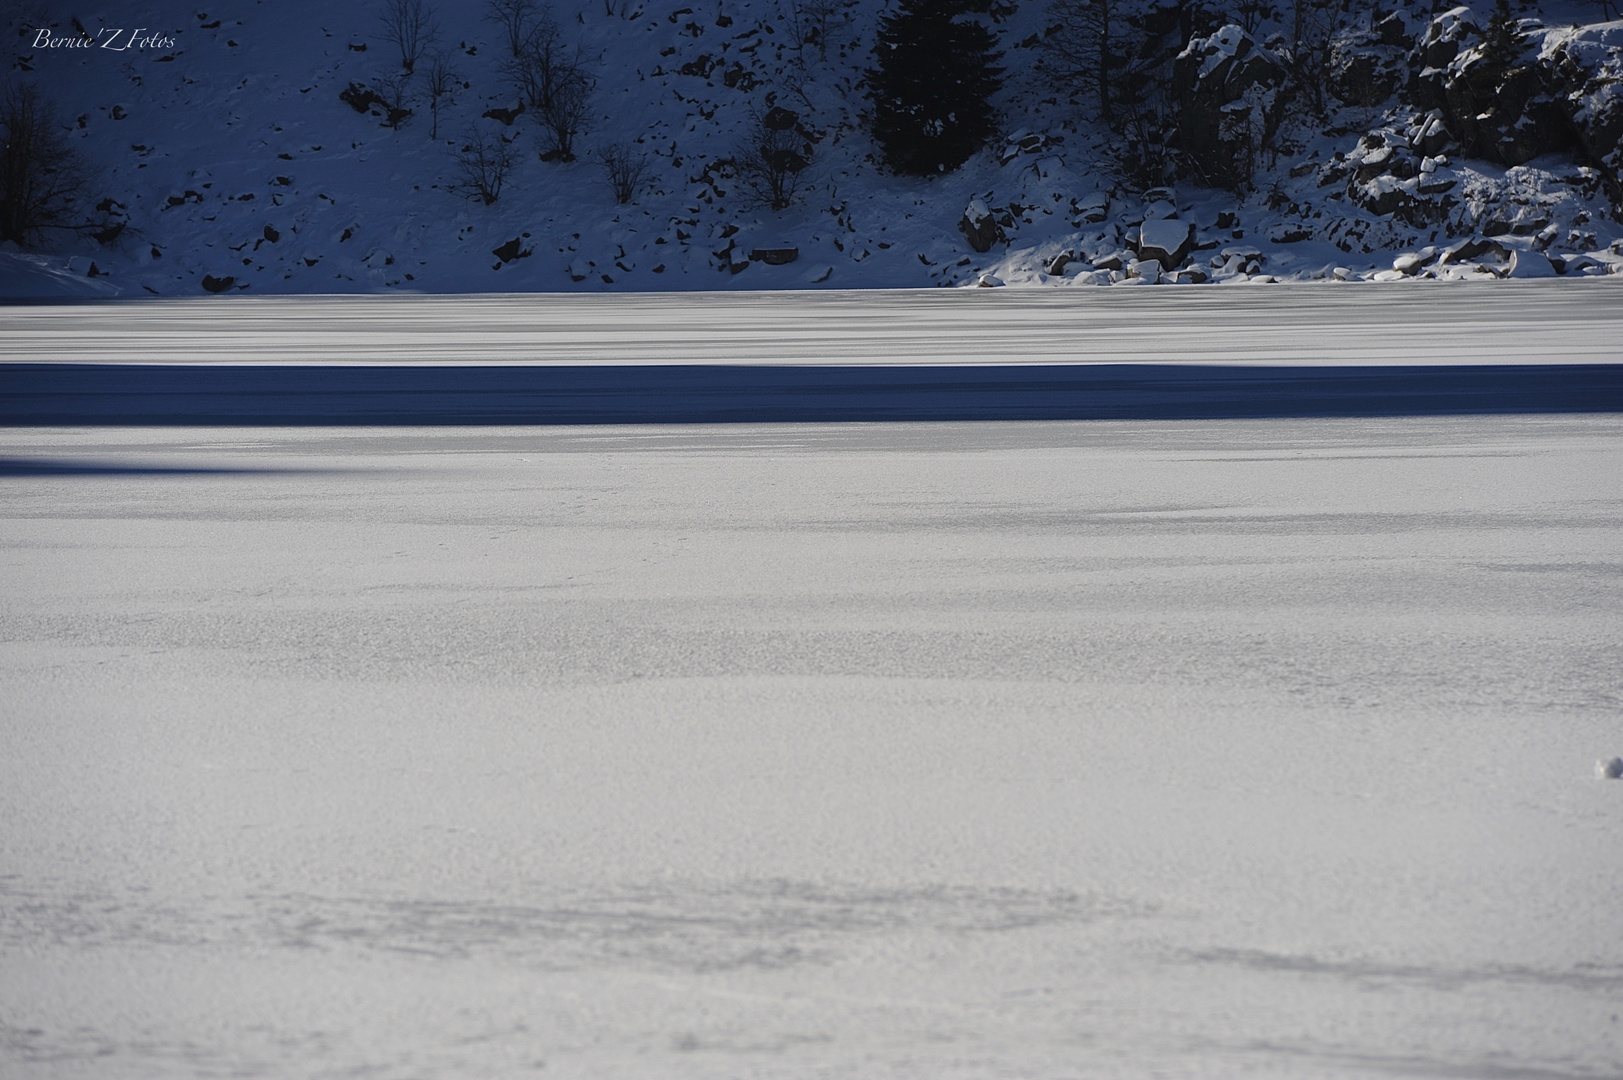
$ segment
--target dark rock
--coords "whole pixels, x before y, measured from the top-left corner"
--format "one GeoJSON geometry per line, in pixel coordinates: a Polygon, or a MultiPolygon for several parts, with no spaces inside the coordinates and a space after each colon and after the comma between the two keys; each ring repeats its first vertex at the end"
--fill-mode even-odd
{"type": "Polygon", "coordinates": [[[1259,45],[1239,26],[1227,25],[1208,37],[1192,38],[1173,63],[1172,91],[1177,105],[1181,148],[1204,183],[1233,188],[1245,186],[1253,176],[1258,155],[1275,134],[1287,104],[1288,68],[1280,57],[1259,45]]]}
{"type": "Polygon", "coordinates": [[[1341,37],[1331,47],[1326,74],[1329,91],[1344,104],[1371,107],[1385,101],[1409,82],[1407,49],[1386,44],[1380,33],[1373,31],[1341,37]]]}
{"type": "Polygon", "coordinates": [[[220,293],[229,289],[235,284],[234,276],[228,276],[221,278],[216,278],[211,275],[205,275],[201,282],[203,288],[210,293],[220,293]]]}
{"type": "Polygon", "coordinates": [[[516,237],[492,250],[493,254],[504,264],[520,258],[527,257],[534,253],[532,249],[521,249],[522,243],[522,238],[516,237]]]}
{"type": "Polygon", "coordinates": [[[369,88],[359,82],[351,82],[346,89],[340,92],[339,98],[350,105],[356,112],[364,114],[369,112],[373,104],[379,103],[381,99],[369,88]]]}
{"type": "Polygon", "coordinates": [[[1495,241],[1482,237],[1474,237],[1451,246],[1442,253],[1439,260],[1441,264],[1465,262],[1478,259],[1485,255],[1490,255],[1501,261],[1509,258],[1509,249],[1495,241]]]}
{"type": "Polygon", "coordinates": [[[769,131],[786,131],[795,129],[800,120],[797,113],[781,106],[773,106],[762,118],[762,125],[769,131]]]}
{"type": "Polygon", "coordinates": [[[485,111],[482,115],[483,118],[495,119],[507,126],[511,126],[519,115],[523,114],[525,107],[521,101],[515,108],[510,109],[494,107],[485,111]]]}
{"type": "Polygon", "coordinates": [[[1048,265],[1046,272],[1051,276],[1062,276],[1072,259],[1071,254],[1062,252],[1054,257],[1048,265]]]}
{"type": "Polygon", "coordinates": [[[984,253],[990,250],[994,243],[1004,239],[1003,233],[991,211],[982,200],[976,199],[971,202],[960,220],[958,227],[965,235],[972,249],[979,253],[984,253]]]}
{"type": "Polygon", "coordinates": [[[750,251],[749,256],[750,261],[758,261],[770,266],[786,265],[794,262],[798,259],[799,251],[797,247],[780,247],[776,248],[755,248],[750,251]]]}

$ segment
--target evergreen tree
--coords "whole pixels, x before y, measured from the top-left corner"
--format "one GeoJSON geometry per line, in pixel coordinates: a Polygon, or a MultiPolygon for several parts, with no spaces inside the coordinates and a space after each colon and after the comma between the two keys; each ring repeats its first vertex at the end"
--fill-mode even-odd
{"type": "Polygon", "coordinates": [[[988,99],[1003,85],[992,33],[978,23],[960,20],[974,8],[974,0],[901,0],[897,10],[881,20],[875,53],[878,66],[867,74],[874,108],[873,135],[882,147],[886,163],[897,172],[925,175],[958,168],[994,131],[994,114],[988,99]]]}
{"type": "Polygon", "coordinates": [[[1483,56],[1486,64],[1496,77],[1517,65],[1527,42],[1527,35],[1521,32],[1518,20],[1513,15],[1507,0],[1499,0],[1483,34],[1483,56]]]}

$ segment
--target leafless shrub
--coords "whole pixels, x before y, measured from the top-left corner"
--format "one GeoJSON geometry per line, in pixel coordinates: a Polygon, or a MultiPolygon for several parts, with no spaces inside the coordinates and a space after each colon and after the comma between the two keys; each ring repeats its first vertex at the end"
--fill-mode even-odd
{"type": "Polygon", "coordinates": [[[539,114],[547,148],[541,155],[543,160],[568,162],[575,160],[574,143],[577,136],[587,130],[590,96],[593,88],[591,83],[583,73],[577,72],[554,89],[550,102],[541,109],[539,114]]]}
{"type": "Polygon", "coordinates": [[[647,155],[636,151],[625,143],[614,143],[598,151],[598,159],[604,168],[618,204],[629,204],[646,177],[649,163],[647,155]]]}
{"type": "Polygon", "coordinates": [[[431,113],[431,138],[437,139],[437,125],[442,104],[452,99],[457,86],[458,74],[451,65],[449,56],[443,50],[432,54],[426,75],[426,88],[429,98],[431,113]]]}
{"type": "Polygon", "coordinates": [[[71,146],[56,119],[54,108],[30,85],[19,83],[9,86],[0,97],[0,125],[5,140],[0,146],[0,238],[25,246],[48,231],[95,232],[104,224],[93,219],[88,203],[92,173],[89,166],[71,146]]]}
{"type": "Polygon", "coordinates": [[[543,15],[534,22],[512,58],[502,65],[502,70],[528,108],[538,112],[548,108],[561,87],[584,78],[584,66],[578,47],[565,44],[558,24],[543,15]]]}
{"type": "Polygon", "coordinates": [[[488,0],[485,18],[500,25],[507,37],[511,55],[518,57],[536,26],[551,22],[545,7],[537,0],[488,0]]]}
{"type": "Polygon", "coordinates": [[[797,115],[785,109],[775,108],[763,115],[752,111],[750,129],[744,143],[735,150],[732,159],[739,181],[750,200],[778,211],[787,207],[793,200],[804,172],[811,163],[813,151],[811,143],[799,126],[797,115]]]}
{"type": "Polygon", "coordinates": [[[485,132],[476,125],[470,125],[463,138],[463,145],[457,155],[459,180],[456,186],[467,197],[480,200],[486,205],[494,204],[499,198],[506,178],[516,163],[517,156],[511,143],[498,134],[485,132]]]}
{"type": "Polygon", "coordinates": [[[395,131],[414,113],[408,103],[410,98],[409,77],[402,73],[387,73],[374,80],[371,89],[376,101],[385,111],[384,124],[395,131]]]}
{"type": "Polygon", "coordinates": [[[424,0],[384,0],[379,16],[385,40],[395,45],[399,52],[402,69],[408,74],[413,72],[417,63],[437,38],[438,28],[434,13],[424,0]]]}

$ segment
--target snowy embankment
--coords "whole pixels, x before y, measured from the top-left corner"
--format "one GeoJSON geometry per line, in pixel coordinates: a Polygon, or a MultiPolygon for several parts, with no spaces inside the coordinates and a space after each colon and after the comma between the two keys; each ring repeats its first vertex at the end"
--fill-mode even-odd
{"type": "MultiPolygon", "coordinates": [[[[378,110],[354,109],[355,86],[378,87],[400,74],[373,4],[294,0],[262,5],[233,0],[203,9],[148,2],[126,4],[106,25],[160,27],[166,45],[127,50],[33,47],[43,19],[60,41],[78,35],[66,15],[19,10],[13,18],[16,77],[35,85],[71,127],[71,144],[102,171],[99,189],[124,224],[114,240],[32,254],[0,249],[0,296],[414,292],[586,292],[944,287],[995,281],[1012,285],[1143,285],[1153,280],[1222,282],[1609,275],[1623,266],[1623,235],[1600,170],[1560,152],[1508,167],[1441,151],[1434,117],[1396,98],[1315,118],[1293,105],[1278,151],[1245,197],[1184,182],[1147,190],[1123,179],[1111,158],[1111,138],[1038,67],[1050,12],[1043,2],[994,5],[993,23],[1011,76],[996,101],[1003,125],[995,141],[956,172],[924,180],[885,173],[863,123],[864,77],[882,4],[844,8],[824,49],[791,44],[789,0],[553,4],[560,29],[597,82],[576,161],[541,161],[539,130],[502,72],[506,43],[479,3],[438,5],[439,41],[462,79],[433,126],[420,75],[404,84],[414,114],[394,128],[378,110]],[[757,117],[775,107],[789,109],[814,141],[814,159],[790,207],[764,210],[730,170],[757,117]],[[497,202],[487,205],[459,189],[459,154],[473,128],[510,140],[517,160],[497,202]],[[632,203],[618,205],[596,154],[617,146],[647,157],[647,174],[632,203]],[[1157,235],[1173,219],[1180,274],[1147,271],[1145,229],[1157,235]],[[984,248],[970,242],[966,210],[987,230],[984,248]]],[[[1531,47],[1560,48],[1594,68],[1598,110],[1623,52],[1623,24],[1563,25],[1593,17],[1592,5],[1549,0],[1531,47]]],[[[1398,22],[1420,41],[1433,14],[1416,5],[1398,22]]]]}
{"type": "Polygon", "coordinates": [[[0,616],[0,1072],[17,1080],[340,1075],[646,1077],[1266,1077],[1613,1076],[1620,1054],[1623,782],[1594,779],[1593,762],[1619,754],[1623,425],[1595,417],[1230,423],[419,430],[1,432],[0,616]]]}

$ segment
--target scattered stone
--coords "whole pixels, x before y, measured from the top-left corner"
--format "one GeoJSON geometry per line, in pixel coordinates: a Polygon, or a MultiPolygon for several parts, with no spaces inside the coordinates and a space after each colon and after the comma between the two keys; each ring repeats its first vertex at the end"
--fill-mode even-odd
{"type": "Polygon", "coordinates": [[[780,266],[795,262],[799,255],[799,249],[795,247],[779,247],[775,248],[755,248],[750,251],[749,256],[750,261],[758,261],[770,266],[780,266]]]}
{"type": "Polygon", "coordinates": [[[1478,259],[1486,255],[1490,255],[1499,260],[1507,260],[1510,256],[1509,249],[1495,241],[1482,237],[1476,237],[1458,243],[1446,249],[1438,260],[1443,264],[1464,262],[1478,259]]]}
{"type": "MultiPolygon", "coordinates": [[[[492,250],[492,254],[498,258],[502,265],[520,258],[525,258],[534,253],[532,249],[521,249],[523,239],[516,237],[492,250]]],[[[392,258],[388,261],[393,262],[392,258]]]]}
{"type": "Polygon", "coordinates": [[[511,126],[519,115],[523,114],[525,107],[522,101],[514,108],[510,109],[495,107],[487,110],[482,114],[482,118],[489,118],[497,120],[505,126],[511,126]]]}
{"type": "Polygon", "coordinates": [[[983,288],[990,288],[1003,287],[1005,283],[993,274],[987,273],[981,275],[978,280],[978,287],[983,288]]]}
{"type": "Polygon", "coordinates": [[[1614,757],[1608,760],[1603,759],[1596,762],[1595,771],[1597,779],[1623,779],[1623,758],[1614,757]]]}
{"type": "Polygon", "coordinates": [[[230,289],[235,283],[234,276],[226,276],[222,278],[217,278],[211,275],[205,275],[201,282],[203,288],[210,293],[220,293],[230,289]]]}
{"type": "Polygon", "coordinates": [[[1151,259],[1133,261],[1129,266],[1127,272],[1128,277],[1139,279],[1149,284],[1159,284],[1162,278],[1164,270],[1163,265],[1157,260],[1151,259]]]}
{"type": "Polygon", "coordinates": [[[1417,252],[1400,255],[1394,259],[1393,268],[1403,274],[1412,276],[1438,259],[1438,248],[1428,246],[1417,252]]]}

